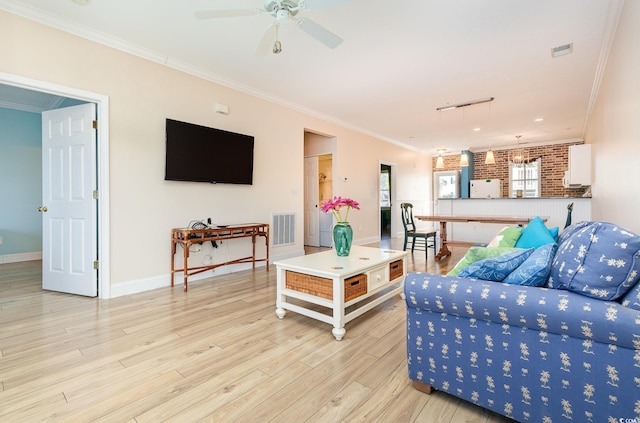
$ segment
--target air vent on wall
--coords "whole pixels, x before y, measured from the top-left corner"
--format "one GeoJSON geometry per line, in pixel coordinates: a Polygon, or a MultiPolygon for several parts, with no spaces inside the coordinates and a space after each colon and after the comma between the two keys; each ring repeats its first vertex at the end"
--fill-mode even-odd
{"type": "Polygon", "coordinates": [[[572,53],[573,47],[573,43],[569,43],[564,45],[558,46],[551,49],[551,53],[553,58],[572,53]]]}
{"type": "Polygon", "coordinates": [[[281,213],[277,214],[275,212],[272,216],[272,227],[271,236],[273,241],[272,246],[281,246],[293,244],[295,243],[295,213],[281,213]]]}

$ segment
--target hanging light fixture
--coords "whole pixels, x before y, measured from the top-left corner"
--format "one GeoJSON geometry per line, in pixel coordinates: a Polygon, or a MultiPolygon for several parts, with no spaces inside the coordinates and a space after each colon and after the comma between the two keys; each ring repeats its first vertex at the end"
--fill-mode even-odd
{"type": "Polygon", "coordinates": [[[272,48],[272,52],[275,54],[280,54],[282,51],[282,45],[280,41],[278,39],[278,34],[279,24],[276,24],[275,28],[275,32],[276,38],[272,48]]]}
{"type": "Polygon", "coordinates": [[[464,152],[466,151],[462,151],[460,161],[460,166],[463,167],[469,166],[469,160],[467,154],[464,152]]]}
{"type": "Polygon", "coordinates": [[[439,149],[437,150],[438,154],[438,157],[436,163],[436,169],[443,169],[444,167],[444,161],[442,155],[442,154],[447,151],[444,149],[439,149]]]}
{"type": "Polygon", "coordinates": [[[520,146],[520,141],[521,135],[517,135],[517,148],[513,149],[509,151],[509,161],[513,164],[517,166],[523,166],[529,162],[529,155],[526,149],[520,146]]]}
{"type": "Polygon", "coordinates": [[[491,149],[486,152],[485,160],[485,164],[495,164],[495,159],[493,149],[492,151],[491,149]]]}

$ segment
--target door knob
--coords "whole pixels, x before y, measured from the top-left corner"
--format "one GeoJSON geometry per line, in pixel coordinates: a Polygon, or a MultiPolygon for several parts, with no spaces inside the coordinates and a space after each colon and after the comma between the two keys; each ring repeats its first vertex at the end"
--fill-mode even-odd
{"type": "Polygon", "coordinates": [[[38,207],[38,211],[41,212],[47,212],[48,210],[49,209],[45,206],[43,207],[38,207]]]}

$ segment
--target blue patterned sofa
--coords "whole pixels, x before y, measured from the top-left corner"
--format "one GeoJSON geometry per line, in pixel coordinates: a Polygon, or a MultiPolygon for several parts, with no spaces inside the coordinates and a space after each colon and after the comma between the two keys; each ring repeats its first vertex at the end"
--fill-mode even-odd
{"type": "Polygon", "coordinates": [[[640,237],[614,225],[602,222],[583,222],[565,229],[558,239],[557,248],[544,278],[545,286],[529,286],[468,277],[458,277],[413,272],[404,279],[407,310],[407,347],[409,376],[416,388],[427,392],[438,389],[521,422],[619,422],[640,421],[640,253],[640,237]]]}

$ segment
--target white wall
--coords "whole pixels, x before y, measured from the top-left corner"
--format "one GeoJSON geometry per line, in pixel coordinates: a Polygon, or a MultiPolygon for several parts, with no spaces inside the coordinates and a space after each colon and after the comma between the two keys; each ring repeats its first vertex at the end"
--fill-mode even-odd
{"type": "Polygon", "coordinates": [[[347,182],[336,182],[334,193],[359,200],[363,209],[351,219],[356,229],[354,240],[378,237],[377,186],[380,160],[397,163],[397,183],[406,197],[429,202],[429,184],[422,185],[430,171],[430,158],[357,132],[122,52],[4,12],[0,13],[0,72],[109,96],[110,108],[110,270],[112,286],[155,278],[169,281],[170,228],[184,226],[192,219],[211,217],[218,222],[234,223],[251,222],[269,222],[272,212],[295,212],[298,216],[296,245],[271,249],[272,259],[302,252],[304,133],[306,129],[335,136],[337,145],[334,166],[339,177],[347,177],[347,182]],[[236,186],[164,181],[164,122],[167,117],[255,136],[254,186],[236,186]],[[229,105],[230,115],[215,114],[213,109],[215,102],[229,105]]]}
{"type": "Polygon", "coordinates": [[[593,113],[589,121],[585,141],[593,145],[592,157],[594,166],[592,211],[594,220],[604,220],[619,224],[635,232],[640,234],[640,220],[638,216],[640,205],[640,119],[640,51],[638,44],[640,37],[640,1],[626,0],[612,48],[609,56],[593,113]]]}
{"type": "Polygon", "coordinates": [[[37,113],[0,108],[0,236],[3,240],[0,244],[0,263],[40,259],[42,246],[42,216],[36,209],[42,205],[42,174],[41,170],[42,154],[41,143],[42,133],[41,116],[37,113]]]}

